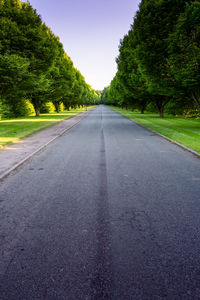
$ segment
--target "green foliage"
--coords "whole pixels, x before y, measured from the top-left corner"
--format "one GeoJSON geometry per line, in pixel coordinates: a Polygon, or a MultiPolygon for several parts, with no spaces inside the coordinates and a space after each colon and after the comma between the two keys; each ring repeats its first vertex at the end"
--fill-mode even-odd
{"type": "Polygon", "coordinates": [[[55,107],[53,103],[51,102],[47,102],[42,104],[40,112],[43,113],[53,113],[55,111],[55,107]]]}
{"type": "Polygon", "coordinates": [[[86,84],[85,80],[79,71],[74,68],[73,63],[64,51],[62,45],[59,40],[42,21],[40,15],[32,7],[28,1],[26,3],[18,0],[0,0],[0,98],[5,115],[19,116],[26,113],[26,109],[21,109],[26,106],[24,99],[28,98],[34,107],[37,117],[40,113],[41,109],[44,109],[46,103],[50,101],[54,104],[57,112],[59,112],[61,103],[65,103],[66,107],[86,104],[97,101],[95,92],[86,84]]]}
{"type": "Polygon", "coordinates": [[[29,61],[15,54],[8,55],[10,54],[0,55],[0,99],[3,104],[9,107],[5,110],[12,112],[13,117],[19,115],[19,107],[24,105],[24,97],[26,94],[27,83],[29,80],[29,72],[28,74],[29,61]]]}
{"type": "Polygon", "coordinates": [[[22,113],[22,116],[27,116],[34,115],[35,111],[33,106],[31,102],[29,101],[31,100],[26,99],[25,101],[26,107],[26,111],[23,115],[22,113]]]}
{"type": "Polygon", "coordinates": [[[60,103],[59,106],[59,112],[63,112],[65,109],[65,107],[63,103],[60,103]]]}
{"type": "Polygon", "coordinates": [[[180,94],[185,94],[189,99],[192,102],[200,109],[200,3],[196,1],[190,4],[187,4],[185,11],[179,16],[174,32],[170,35],[168,39],[169,45],[169,54],[170,52],[169,61],[171,74],[173,77],[175,84],[180,94]]]}
{"type": "Polygon", "coordinates": [[[134,109],[140,109],[142,114],[146,108],[154,109],[155,107],[162,117],[164,114],[164,108],[168,113],[178,114],[183,113],[185,108],[195,106],[200,110],[200,9],[200,5],[199,1],[169,0],[142,0],[140,6],[130,30],[120,43],[119,50],[119,55],[117,59],[118,70],[109,88],[103,91],[103,99],[104,103],[134,109]]]}
{"type": "MultiPolygon", "coordinates": [[[[30,101],[24,98],[22,102],[17,102],[18,106],[18,107],[15,108],[15,111],[17,111],[17,117],[24,116],[29,116],[34,114],[34,108],[30,101]]],[[[13,107],[9,105],[4,103],[5,102],[1,102],[0,105],[0,119],[3,118],[11,118],[16,117],[16,112],[14,115],[13,111],[13,107]]]]}
{"type": "Polygon", "coordinates": [[[183,114],[183,115],[185,118],[200,119],[200,110],[198,109],[186,109],[183,114]]]}
{"type": "Polygon", "coordinates": [[[13,114],[9,106],[4,104],[3,102],[0,102],[0,120],[3,118],[8,118],[13,116],[13,114]]]}

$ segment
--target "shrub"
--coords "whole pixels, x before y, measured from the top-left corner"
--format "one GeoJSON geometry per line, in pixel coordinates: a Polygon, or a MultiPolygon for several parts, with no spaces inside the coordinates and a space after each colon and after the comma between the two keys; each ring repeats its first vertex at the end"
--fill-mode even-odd
{"type": "Polygon", "coordinates": [[[47,102],[43,104],[40,111],[42,113],[53,113],[55,111],[55,107],[53,103],[51,102],[47,102]]]}
{"type": "Polygon", "coordinates": [[[3,100],[0,104],[0,114],[2,118],[12,118],[26,116],[32,115],[34,113],[34,109],[33,106],[28,99],[22,99],[20,102],[18,101],[12,105],[7,103],[7,105],[3,100]]]}
{"type": "Polygon", "coordinates": [[[186,109],[183,114],[185,118],[191,118],[200,119],[200,110],[196,109],[186,109]]]}

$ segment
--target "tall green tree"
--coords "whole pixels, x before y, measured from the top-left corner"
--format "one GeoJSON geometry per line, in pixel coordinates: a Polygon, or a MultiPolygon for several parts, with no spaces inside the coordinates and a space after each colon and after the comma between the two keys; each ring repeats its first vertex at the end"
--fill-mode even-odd
{"type": "Polygon", "coordinates": [[[23,2],[19,0],[0,0],[0,101],[9,106],[15,115],[19,113],[18,109],[27,96],[33,104],[37,117],[40,113],[40,109],[46,101],[51,101],[55,104],[57,112],[59,109],[59,105],[63,102],[69,110],[69,106],[83,105],[94,94],[89,88],[80,72],[73,66],[73,63],[64,51],[58,37],[54,35],[46,24],[42,22],[40,15],[32,7],[29,2],[23,2]]]}
{"type": "Polygon", "coordinates": [[[10,111],[10,116],[15,116],[19,115],[21,111],[19,107],[23,106],[24,98],[26,95],[27,88],[29,85],[31,79],[28,72],[29,64],[29,60],[21,57],[15,54],[0,55],[0,100],[3,104],[8,106],[8,110],[10,111]]]}
{"type": "Polygon", "coordinates": [[[140,9],[136,16],[133,27],[137,43],[137,59],[139,68],[148,85],[148,89],[151,94],[156,96],[155,99],[155,104],[161,116],[163,115],[165,105],[167,104],[174,95],[174,91],[169,68],[170,68],[168,61],[168,37],[173,31],[180,13],[184,11],[187,2],[183,0],[143,0],[140,5],[140,9]],[[157,97],[158,94],[161,97],[157,97]]]}
{"type": "MultiPolygon", "coordinates": [[[[7,0],[5,1],[1,0],[0,13],[0,38],[1,42],[0,47],[0,55],[15,55],[29,61],[27,73],[32,79],[26,82],[27,87],[26,92],[33,104],[37,115],[39,115],[40,104],[45,97],[42,97],[47,89],[48,84],[47,83],[48,79],[46,78],[49,71],[52,66],[57,53],[57,40],[46,25],[42,23],[41,18],[31,6],[28,2],[24,3],[17,0],[7,0]]],[[[10,97],[13,98],[16,91],[16,89],[13,89],[13,97],[10,92],[10,97]]]]}
{"type": "Polygon", "coordinates": [[[126,100],[127,104],[133,108],[138,107],[141,111],[143,113],[150,99],[150,94],[147,89],[147,84],[145,79],[142,75],[139,69],[136,57],[136,50],[137,44],[135,38],[134,30],[132,29],[124,38],[121,42],[119,50],[120,53],[117,60],[118,65],[119,79],[123,86],[122,93],[124,90],[124,96],[126,100]]]}
{"type": "Polygon", "coordinates": [[[196,1],[190,4],[188,3],[184,12],[180,14],[176,25],[173,33],[170,35],[168,40],[169,44],[169,61],[170,71],[172,76],[174,80],[174,90],[178,93],[183,97],[187,97],[188,101],[194,103],[200,110],[200,2],[196,1]]]}
{"type": "Polygon", "coordinates": [[[56,59],[55,63],[49,74],[50,76],[51,85],[49,97],[49,100],[51,100],[55,106],[57,112],[59,112],[59,108],[61,103],[63,103],[65,98],[65,104],[69,109],[70,103],[66,103],[68,98],[72,97],[72,90],[74,85],[75,77],[75,70],[72,62],[70,58],[65,54],[63,49],[61,45],[60,48],[59,54],[56,59]]]}

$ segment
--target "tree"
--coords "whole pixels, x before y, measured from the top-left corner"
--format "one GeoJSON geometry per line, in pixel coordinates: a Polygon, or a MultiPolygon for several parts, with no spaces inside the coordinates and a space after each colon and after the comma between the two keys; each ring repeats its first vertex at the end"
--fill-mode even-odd
{"type": "Polygon", "coordinates": [[[0,55],[0,99],[3,104],[7,104],[9,106],[9,110],[11,111],[13,116],[18,116],[20,109],[20,107],[24,101],[24,97],[25,97],[28,84],[30,81],[28,70],[29,66],[29,60],[21,57],[15,54],[7,55],[0,55]]]}
{"type": "Polygon", "coordinates": [[[44,103],[51,100],[55,105],[57,112],[62,101],[67,107],[79,105],[84,105],[84,102],[89,103],[94,95],[94,91],[89,88],[80,72],[73,66],[73,63],[64,51],[58,37],[54,35],[46,24],[42,22],[41,18],[33,8],[28,1],[26,3],[19,0],[0,0],[0,74],[1,78],[0,87],[0,100],[3,99],[4,103],[10,106],[16,116],[19,112],[19,107],[27,96],[33,104],[37,117],[40,113],[40,109],[44,103]]]}
{"type": "Polygon", "coordinates": [[[189,102],[193,102],[200,110],[200,3],[196,1],[192,3],[187,5],[185,10],[179,17],[173,33],[169,37],[169,62],[171,75],[173,76],[174,82],[174,88],[176,92],[183,96],[187,97],[189,102]]]}
{"type": "Polygon", "coordinates": [[[59,112],[59,108],[61,103],[65,100],[65,104],[68,109],[70,105],[66,103],[66,100],[70,98],[72,95],[72,89],[74,84],[75,76],[75,72],[73,64],[70,58],[64,52],[64,51],[61,44],[60,47],[60,51],[58,56],[57,57],[54,65],[50,72],[50,76],[51,86],[50,91],[49,98],[53,103],[55,106],[57,112],[59,112]]]}
{"type": "Polygon", "coordinates": [[[131,29],[121,42],[119,49],[120,53],[117,59],[118,66],[119,78],[123,87],[122,91],[124,92],[124,96],[128,105],[133,108],[138,107],[141,111],[143,113],[151,97],[150,93],[148,91],[148,87],[145,79],[142,75],[139,69],[136,57],[136,50],[137,44],[135,40],[135,36],[133,28],[131,29]]]}
{"type": "MultiPolygon", "coordinates": [[[[1,0],[0,13],[0,30],[1,40],[0,51],[1,55],[16,55],[29,61],[27,72],[29,78],[32,77],[31,81],[27,82],[27,93],[34,106],[37,115],[39,115],[40,104],[42,101],[42,96],[47,89],[47,74],[52,66],[57,53],[57,40],[46,25],[42,23],[40,16],[36,12],[29,3],[24,3],[17,0],[9,0],[5,1],[1,0]],[[35,99],[39,96],[40,100],[35,99]]],[[[14,99],[15,91],[14,88],[11,96],[11,89],[10,92],[10,97],[14,99]]],[[[19,100],[15,97],[15,101],[19,100]]]]}
{"type": "Polygon", "coordinates": [[[181,0],[173,1],[175,0],[143,0],[140,5],[140,9],[137,14],[134,22],[133,29],[136,37],[137,47],[137,56],[138,66],[144,79],[146,80],[149,92],[153,95],[155,95],[155,104],[161,116],[163,115],[165,105],[167,104],[174,95],[174,91],[168,61],[168,37],[173,31],[174,26],[176,25],[177,19],[181,12],[183,12],[187,1],[181,0]],[[157,97],[158,94],[161,97],[157,97]]]}

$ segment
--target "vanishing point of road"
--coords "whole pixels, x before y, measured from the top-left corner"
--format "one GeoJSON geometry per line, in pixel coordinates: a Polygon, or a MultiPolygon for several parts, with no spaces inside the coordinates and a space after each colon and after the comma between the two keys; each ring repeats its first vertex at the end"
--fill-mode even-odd
{"type": "Polygon", "coordinates": [[[111,300],[158,299],[200,299],[200,160],[192,154],[148,131],[104,106],[100,106],[77,125],[19,168],[0,183],[0,300],[39,299],[91,300],[106,299],[111,300]]]}

